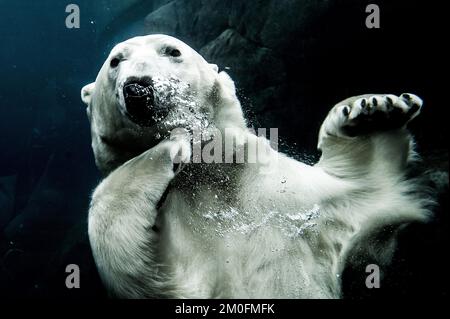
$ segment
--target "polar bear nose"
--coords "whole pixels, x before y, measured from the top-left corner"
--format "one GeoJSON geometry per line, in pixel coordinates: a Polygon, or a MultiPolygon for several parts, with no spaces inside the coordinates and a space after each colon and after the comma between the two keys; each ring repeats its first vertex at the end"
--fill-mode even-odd
{"type": "Polygon", "coordinates": [[[146,96],[147,97],[151,95],[152,91],[150,87],[147,87],[137,83],[132,83],[130,84],[129,84],[124,87],[124,91],[127,97],[138,98],[146,96]]]}
{"type": "Polygon", "coordinates": [[[151,78],[146,77],[144,78],[129,78],[125,83],[123,87],[124,93],[124,97],[135,98],[152,97],[153,95],[152,82],[151,78]]]}
{"type": "Polygon", "coordinates": [[[155,97],[152,80],[147,77],[143,78],[131,78],[126,81],[123,87],[123,93],[127,115],[135,123],[142,126],[151,126],[166,116],[168,112],[165,108],[158,105],[155,101],[155,97]]]}

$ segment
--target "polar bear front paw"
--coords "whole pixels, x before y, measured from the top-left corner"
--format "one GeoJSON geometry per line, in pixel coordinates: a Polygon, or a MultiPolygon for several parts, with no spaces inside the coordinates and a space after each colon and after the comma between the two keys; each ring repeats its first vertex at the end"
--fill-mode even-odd
{"type": "Polygon", "coordinates": [[[398,97],[394,95],[367,95],[350,98],[340,103],[333,108],[324,123],[324,133],[337,136],[346,136],[351,137],[370,134],[379,131],[384,131],[401,128],[414,118],[419,114],[423,103],[419,97],[413,94],[404,93],[398,97]]]}
{"type": "Polygon", "coordinates": [[[186,164],[190,162],[192,154],[191,146],[190,142],[191,138],[188,132],[184,129],[177,129],[172,131],[168,142],[170,158],[171,158],[173,165],[173,170],[175,174],[178,174],[186,164]]]}
{"type": "Polygon", "coordinates": [[[174,129],[169,138],[160,142],[159,144],[133,159],[123,165],[125,170],[130,172],[143,171],[142,175],[149,172],[161,179],[162,178],[168,182],[181,171],[184,166],[191,161],[191,156],[192,152],[190,140],[191,142],[190,134],[184,129],[174,129]]]}

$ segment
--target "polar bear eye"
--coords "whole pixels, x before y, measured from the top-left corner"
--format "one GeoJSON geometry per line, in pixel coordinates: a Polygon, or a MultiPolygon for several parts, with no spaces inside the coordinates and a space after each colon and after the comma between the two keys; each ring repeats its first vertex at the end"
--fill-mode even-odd
{"type": "Polygon", "coordinates": [[[181,54],[180,50],[179,50],[175,48],[173,48],[167,47],[165,53],[170,56],[173,57],[177,57],[181,56],[181,54]]]}
{"type": "Polygon", "coordinates": [[[171,49],[170,55],[174,57],[178,57],[181,56],[181,52],[177,49],[173,49],[172,51],[171,49]]]}
{"type": "Polygon", "coordinates": [[[119,65],[121,61],[120,59],[116,57],[117,58],[113,58],[110,62],[110,66],[113,68],[115,68],[119,65]]]}

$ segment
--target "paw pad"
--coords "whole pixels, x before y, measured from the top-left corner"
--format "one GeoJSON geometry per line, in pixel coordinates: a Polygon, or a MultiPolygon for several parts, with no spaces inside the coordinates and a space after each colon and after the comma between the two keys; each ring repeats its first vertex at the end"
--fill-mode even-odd
{"type": "Polygon", "coordinates": [[[340,123],[340,129],[345,135],[352,136],[367,134],[378,131],[382,131],[400,128],[407,124],[411,120],[421,112],[422,100],[414,94],[404,93],[399,96],[391,95],[381,95],[365,96],[353,99],[349,104],[339,105],[339,109],[342,113],[343,117],[334,123],[340,123]]]}

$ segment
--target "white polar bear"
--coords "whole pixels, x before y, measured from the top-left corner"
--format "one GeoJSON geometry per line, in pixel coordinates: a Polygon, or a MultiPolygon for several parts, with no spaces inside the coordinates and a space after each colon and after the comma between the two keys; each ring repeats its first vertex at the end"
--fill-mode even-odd
{"type": "Polygon", "coordinates": [[[248,131],[232,80],[181,41],[163,34],[132,38],[116,46],[101,69],[95,82],[82,88],[82,99],[86,104],[92,132],[92,144],[97,165],[107,176],[94,192],[89,213],[89,236],[95,260],[103,281],[113,296],[133,298],[159,297],[216,298],[339,298],[341,294],[340,276],[347,262],[361,262],[357,256],[370,255],[382,263],[388,261],[394,248],[395,230],[406,223],[426,220],[428,199],[415,195],[416,183],[405,178],[406,165],[414,158],[412,139],[405,128],[407,122],[419,114],[422,102],[416,95],[369,95],[351,98],[336,105],[326,118],[320,131],[319,141],[322,157],[317,165],[309,166],[272,150],[254,164],[191,163],[191,146],[188,134],[167,135],[174,127],[223,133],[226,128],[243,145],[262,140],[248,131]],[[180,158],[184,166],[177,165],[180,158]]]}

